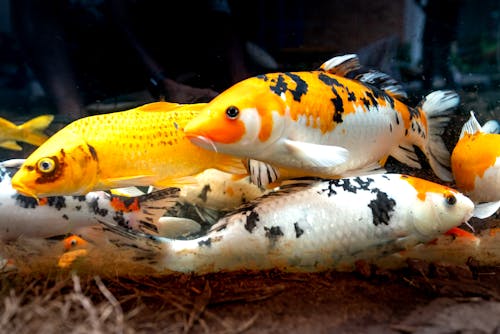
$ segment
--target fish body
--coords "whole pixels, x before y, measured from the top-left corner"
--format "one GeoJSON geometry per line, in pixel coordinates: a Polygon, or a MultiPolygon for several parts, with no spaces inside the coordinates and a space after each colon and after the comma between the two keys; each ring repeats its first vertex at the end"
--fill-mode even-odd
{"type": "Polygon", "coordinates": [[[394,81],[382,73],[372,72],[357,75],[354,80],[348,77],[360,67],[355,54],[333,58],[316,71],[269,73],[241,81],[220,94],[205,106],[197,117],[188,123],[184,129],[187,136],[197,145],[220,152],[262,161],[278,167],[295,169],[294,176],[306,176],[335,177],[354,174],[346,172],[354,171],[358,174],[382,166],[389,155],[410,166],[419,168],[420,164],[413,146],[419,147],[426,155],[432,168],[442,180],[451,180],[451,174],[448,169],[450,155],[441,137],[450,115],[459,102],[458,94],[450,91],[437,91],[429,94],[416,109],[406,105],[399,98],[407,96],[394,81]]]}
{"type": "Polygon", "coordinates": [[[99,226],[98,220],[118,222],[123,225],[141,229],[154,235],[157,227],[150,222],[156,221],[176,202],[179,190],[178,188],[169,188],[141,196],[135,197],[125,197],[113,195],[103,191],[91,192],[81,196],[57,196],[42,198],[37,201],[31,197],[27,197],[18,193],[11,185],[11,176],[17,168],[7,168],[0,163],[0,241],[11,241],[20,237],[39,238],[51,237],[71,233],[77,233],[91,226],[99,226]]]}
{"type": "Polygon", "coordinates": [[[480,218],[485,218],[496,212],[500,206],[500,134],[495,133],[495,127],[487,126],[484,130],[476,119],[472,111],[470,118],[464,125],[459,139],[452,152],[451,159],[452,172],[454,177],[457,188],[471,198],[477,205],[476,216],[480,218]],[[486,210],[480,214],[479,208],[486,210]]]}
{"type": "Polygon", "coordinates": [[[0,147],[12,150],[20,151],[23,148],[16,142],[25,142],[35,146],[39,146],[49,138],[44,132],[53,120],[54,116],[52,115],[41,115],[30,120],[20,125],[17,125],[5,119],[0,117],[0,147]]]}
{"type": "Polygon", "coordinates": [[[127,245],[126,238],[131,249],[150,250],[150,257],[143,257],[145,261],[160,270],[201,273],[238,270],[257,270],[275,268],[287,271],[317,271],[333,268],[350,267],[357,259],[371,259],[412,247],[417,244],[429,242],[441,234],[465,222],[471,217],[474,205],[466,196],[451,188],[414,177],[397,174],[375,174],[341,179],[317,180],[312,183],[287,185],[276,191],[244,205],[222,218],[202,237],[191,240],[176,240],[152,236],[106,224],[105,233],[111,233],[110,240],[119,240],[118,245],[122,247],[127,245]]]}
{"type": "Polygon", "coordinates": [[[246,170],[239,159],[199,148],[187,139],[182,130],[185,124],[196,116],[203,104],[183,105],[164,102],[156,102],[126,111],[90,116],[72,122],[52,136],[28,157],[25,163],[12,179],[12,184],[15,189],[26,196],[41,197],[60,195],[83,195],[91,191],[102,190],[132,186],[147,186],[152,185],[160,187],[174,186],[191,182],[190,177],[209,168],[216,168],[230,172],[245,174],[246,170]]]}

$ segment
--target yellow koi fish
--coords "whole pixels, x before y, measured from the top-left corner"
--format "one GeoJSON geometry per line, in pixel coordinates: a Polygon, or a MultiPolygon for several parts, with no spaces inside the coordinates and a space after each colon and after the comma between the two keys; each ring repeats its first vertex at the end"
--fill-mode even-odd
{"type": "Polygon", "coordinates": [[[196,116],[204,104],[182,105],[164,102],[156,102],[126,111],[91,116],[74,121],[56,133],[30,155],[12,179],[12,187],[22,194],[37,198],[58,195],[82,195],[91,191],[134,186],[146,186],[151,185],[161,188],[169,186],[190,184],[192,177],[208,168],[214,168],[235,174],[247,174],[240,159],[206,150],[193,144],[184,136],[183,129],[185,124],[196,116]]]}
{"type": "Polygon", "coordinates": [[[18,145],[17,141],[28,143],[32,145],[39,146],[48,139],[47,135],[42,132],[53,122],[54,115],[41,115],[30,120],[20,125],[17,125],[5,119],[0,117],[0,147],[12,150],[21,151],[22,147],[18,145]]]}
{"type": "Polygon", "coordinates": [[[414,146],[422,149],[436,175],[447,182],[452,180],[449,169],[450,155],[441,137],[450,116],[459,103],[459,95],[450,91],[437,91],[430,94],[415,108],[408,106],[398,99],[407,97],[400,85],[387,75],[376,71],[361,72],[357,55],[347,55],[332,58],[315,71],[272,73],[243,80],[223,92],[202,108],[201,114],[188,123],[184,129],[186,135],[197,145],[223,153],[261,161],[279,168],[266,174],[279,174],[280,168],[293,168],[303,176],[335,177],[348,176],[381,168],[389,155],[412,167],[421,168],[414,146]]]}
{"type": "Polygon", "coordinates": [[[451,157],[452,172],[458,189],[459,189],[471,198],[476,204],[474,215],[479,218],[485,218],[490,216],[496,212],[500,206],[500,134],[492,133],[498,130],[490,126],[491,122],[489,122],[482,127],[476,119],[472,111],[470,118],[464,125],[459,139],[453,150],[451,157]]]}

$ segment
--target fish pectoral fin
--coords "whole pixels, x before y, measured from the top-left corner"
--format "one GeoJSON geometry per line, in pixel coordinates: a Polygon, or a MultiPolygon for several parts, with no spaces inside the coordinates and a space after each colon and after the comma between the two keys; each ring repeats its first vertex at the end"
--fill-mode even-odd
{"type": "Polygon", "coordinates": [[[114,178],[109,178],[100,182],[100,185],[106,187],[104,188],[110,189],[130,187],[138,186],[139,185],[152,184],[156,178],[156,176],[151,174],[146,174],[142,175],[126,176],[114,178]]]}
{"type": "Polygon", "coordinates": [[[277,181],[280,177],[280,173],[278,169],[271,165],[267,163],[260,161],[252,159],[246,159],[244,162],[250,177],[250,182],[256,185],[261,188],[265,188],[269,185],[277,181]]]}
{"type": "Polygon", "coordinates": [[[346,162],[349,156],[349,151],[342,147],[330,145],[324,145],[314,144],[290,140],[285,140],[285,145],[291,154],[302,161],[304,166],[315,167],[334,167],[346,162]]]}
{"type": "Polygon", "coordinates": [[[199,232],[201,229],[201,225],[194,220],[187,218],[164,216],[159,219],[158,226],[158,232],[159,236],[170,238],[174,238],[183,237],[199,232]]]}
{"type": "Polygon", "coordinates": [[[361,175],[374,174],[382,174],[387,173],[387,170],[379,163],[381,162],[375,162],[370,164],[369,164],[357,169],[351,170],[341,173],[342,174],[337,177],[343,178],[352,177],[361,175]]]}
{"type": "Polygon", "coordinates": [[[11,140],[8,140],[0,142],[0,147],[12,150],[18,151],[22,150],[22,147],[15,142],[16,141],[11,140]]]}
{"type": "Polygon", "coordinates": [[[500,207],[500,201],[495,201],[497,202],[488,202],[475,204],[475,207],[473,213],[473,217],[476,217],[480,219],[484,219],[489,217],[496,213],[500,207]]]}

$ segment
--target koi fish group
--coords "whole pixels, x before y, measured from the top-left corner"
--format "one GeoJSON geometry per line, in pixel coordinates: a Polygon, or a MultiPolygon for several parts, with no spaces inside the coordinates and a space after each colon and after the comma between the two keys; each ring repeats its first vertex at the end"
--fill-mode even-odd
{"type": "MultiPolygon", "coordinates": [[[[351,265],[358,259],[372,259],[428,242],[469,220],[474,213],[474,203],[458,191],[443,185],[406,175],[380,173],[389,155],[414,168],[422,167],[414,147],[423,152],[436,175],[444,181],[452,181],[459,169],[450,170],[450,154],[441,137],[459,102],[459,96],[453,91],[432,91],[416,108],[405,104],[406,93],[398,83],[384,73],[362,70],[356,54],[331,58],[315,71],[271,73],[244,80],[223,92],[207,104],[180,105],[164,102],[150,104],[127,111],[88,117],[75,121],[52,136],[28,157],[12,180],[12,187],[21,194],[43,201],[46,196],[83,195],[119,187],[152,185],[156,187],[177,186],[166,193],[166,198],[191,193],[187,188],[201,182],[196,176],[208,169],[218,169],[232,174],[232,182],[247,176],[261,189],[241,190],[235,201],[225,206],[228,197],[212,198],[218,209],[228,209],[229,213],[216,221],[206,234],[190,236],[190,240],[168,238],[161,231],[161,216],[124,220],[96,218],[104,227],[102,233],[105,239],[125,249],[142,253],[135,259],[160,270],[202,273],[231,270],[276,268],[293,271],[314,271],[351,265]],[[280,184],[279,190],[270,191],[273,184],[280,184]]],[[[164,213],[170,204],[152,205],[164,213]]],[[[224,189],[237,189],[224,183],[224,189]]]]}

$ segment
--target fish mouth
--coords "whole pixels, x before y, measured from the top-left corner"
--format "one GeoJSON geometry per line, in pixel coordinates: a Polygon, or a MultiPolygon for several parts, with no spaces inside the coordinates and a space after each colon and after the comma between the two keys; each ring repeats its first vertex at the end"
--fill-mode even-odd
{"type": "Polygon", "coordinates": [[[214,142],[210,139],[204,136],[198,135],[187,135],[187,138],[194,144],[205,149],[207,149],[213,151],[218,152],[217,148],[214,142]]]}
{"type": "Polygon", "coordinates": [[[12,181],[12,188],[18,192],[20,194],[27,197],[31,197],[35,199],[38,203],[39,201],[39,199],[37,195],[33,193],[30,189],[23,184],[16,182],[12,181]]]}

